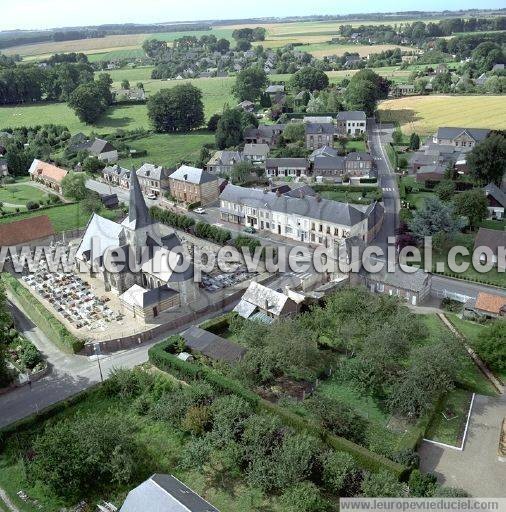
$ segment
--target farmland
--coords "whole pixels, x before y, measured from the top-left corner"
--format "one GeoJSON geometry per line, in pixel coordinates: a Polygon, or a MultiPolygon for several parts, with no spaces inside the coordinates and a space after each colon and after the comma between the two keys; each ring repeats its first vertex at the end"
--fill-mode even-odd
{"type": "Polygon", "coordinates": [[[378,108],[382,122],[397,122],[404,133],[416,132],[422,135],[428,135],[434,133],[439,126],[470,126],[470,119],[473,128],[485,128],[506,129],[506,105],[503,96],[462,96],[432,95],[430,96],[416,96],[384,101],[379,104],[378,108]]]}
{"type": "Polygon", "coordinates": [[[343,56],[346,52],[351,53],[358,53],[362,58],[372,53],[379,53],[388,50],[399,48],[406,50],[410,50],[410,47],[401,47],[394,45],[387,44],[381,45],[365,45],[343,44],[332,44],[328,42],[324,42],[322,43],[310,44],[297,47],[297,50],[309,53],[315,57],[320,59],[326,56],[343,56]]]}

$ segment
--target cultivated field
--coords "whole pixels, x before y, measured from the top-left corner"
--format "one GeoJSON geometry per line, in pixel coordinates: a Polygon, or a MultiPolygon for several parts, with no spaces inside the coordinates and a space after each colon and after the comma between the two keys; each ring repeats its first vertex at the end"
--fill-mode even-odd
{"type": "Polygon", "coordinates": [[[433,133],[439,126],[463,126],[479,128],[485,128],[506,129],[506,103],[503,96],[462,96],[433,95],[429,96],[416,96],[384,101],[378,106],[382,122],[398,122],[405,133],[410,133],[414,131],[420,134],[427,135],[433,133]]]}
{"type": "Polygon", "coordinates": [[[326,43],[312,44],[297,47],[297,50],[310,53],[312,55],[317,58],[322,58],[326,56],[343,56],[346,52],[351,53],[358,53],[360,56],[365,57],[370,54],[375,53],[380,53],[384,51],[399,48],[406,50],[413,49],[410,47],[402,47],[395,45],[386,44],[380,45],[359,45],[349,44],[347,45],[335,44],[326,43]]]}

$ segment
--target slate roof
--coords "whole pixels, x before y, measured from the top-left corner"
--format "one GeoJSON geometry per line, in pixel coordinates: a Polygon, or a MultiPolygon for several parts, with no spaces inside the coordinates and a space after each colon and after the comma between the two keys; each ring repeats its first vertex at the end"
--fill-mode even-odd
{"type": "Polygon", "coordinates": [[[285,307],[289,302],[294,302],[286,294],[278,292],[272,289],[262,285],[254,281],[251,281],[241,300],[234,310],[235,311],[239,312],[239,314],[249,312],[246,318],[250,316],[256,308],[271,313],[276,316],[280,316],[282,314],[285,307]]]}
{"type": "Polygon", "coordinates": [[[112,166],[107,166],[103,169],[102,173],[106,175],[116,175],[120,177],[120,178],[124,178],[128,180],[130,179],[130,170],[126,168],[121,167],[117,164],[112,166]]]}
{"type": "Polygon", "coordinates": [[[119,512],[220,512],[214,507],[173,476],[164,474],[154,474],[151,477],[129,492],[119,512]]]}
{"type": "Polygon", "coordinates": [[[114,151],[115,147],[111,143],[107,141],[102,139],[96,138],[91,144],[88,150],[90,154],[98,156],[99,155],[106,152],[114,151]]]}
{"type": "Polygon", "coordinates": [[[258,128],[251,127],[246,129],[244,132],[244,138],[246,139],[251,138],[255,139],[260,138],[271,138],[277,134],[282,133],[287,125],[284,124],[276,124],[272,125],[259,125],[258,128]]]}
{"type": "Polygon", "coordinates": [[[267,156],[270,150],[269,145],[264,143],[257,144],[249,143],[244,145],[243,155],[248,156],[255,156],[259,155],[263,156],[267,156]]]}
{"type": "Polygon", "coordinates": [[[178,292],[164,285],[153,289],[148,290],[136,284],[135,284],[119,296],[125,302],[135,307],[139,307],[143,309],[159,303],[178,294],[178,292]]]}
{"type": "Polygon", "coordinates": [[[346,155],[346,160],[355,161],[372,161],[373,159],[371,155],[369,153],[365,152],[360,152],[352,151],[346,155]]]}
{"type": "Polygon", "coordinates": [[[189,166],[183,165],[169,176],[170,178],[175,180],[184,181],[195,184],[202,184],[210,182],[215,181],[217,178],[211,174],[201,169],[189,166]]]}
{"type": "Polygon", "coordinates": [[[340,170],[345,168],[345,158],[341,156],[319,156],[314,159],[314,163],[313,170],[316,171],[340,170]]]}
{"type": "Polygon", "coordinates": [[[112,208],[116,207],[119,203],[118,199],[117,194],[113,193],[115,194],[104,194],[100,195],[100,198],[103,204],[106,208],[112,208]]]}
{"type": "Polygon", "coordinates": [[[271,85],[269,86],[268,86],[265,92],[268,94],[276,94],[274,93],[284,92],[285,88],[284,85],[271,85]]]}
{"type": "Polygon", "coordinates": [[[145,178],[149,178],[158,181],[165,179],[168,175],[167,169],[162,166],[158,166],[154,164],[148,163],[144,163],[137,171],[137,176],[145,178]]]}
{"type": "Polygon", "coordinates": [[[93,238],[95,237],[98,241],[97,249],[99,253],[92,255],[96,258],[102,257],[105,251],[110,247],[118,247],[120,244],[120,234],[124,228],[119,224],[94,213],[89,221],[82,239],[76,253],[76,258],[82,259],[88,255],[91,248],[93,238]]]}
{"type": "Polygon", "coordinates": [[[317,220],[321,220],[336,224],[348,226],[353,226],[365,219],[364,212],[349,204],[334,201],[312,196],[306,196],[303,200],[284,195],[278,197],[275,193],[262,191],[257,189],[250,189],[229,184],[221,194],[220,199],[224,200],[256,207],[268,208],[272,211],[284,213],[290,213],[317,220]]]}
{"type": "Polygon", "coordinates": [[[488,135],[490,131],[489,129],[468,128],[454,127],[439,127],[437,133],[437,139],[453,139],[460,135],[464,132],[466,133],[477,142],[484,140],[488,135]]]}
{"type": "Polygon", "coordinates": [[[484,187],[484,189],[486,194],[492,196],[502,207],[506,207],[506,195],[498,186],[493,183],[491,183],[484,187]]]}
{"type": "Polygon", "coordinates": [[[0,224],[0,247],[14,246],[45,238],[54,234],[54,230],[48,215],[42,215],[2,224],[0,224]]]}
{"type": "Polygon", "coordinates": [[[284,193],[284,195],[296,198],[300,198],[306,196],[315,196],[318,194],[308,185],[303,185],[299,187],[294,189],[293,189],[288,192],[284,193]]]}
{"type": "Polygon", "coordinates": [[[230,151],[224,150],[222,151],[216,151],[209,161],[207,162],[207,166],[219,165],[228,166],[232,166],[239,162],[243,160],[241,153],[237,151],[230,151]]]}
{"type": "Polygon", "coordinates": [[[143,196],[139,183],[136,171],[134,169],[130,174],[129,214],[127,218],[123,221],[122,225],[127,227],[130,229],[137,229],[146,227],[153,224],[153,220],[150,215],[143,196]]]}
{"type": "Polygon", "coordinates": [[[479,228],[478,233],[475,239],[474,249],[481,246],[489,247],[496,255],[497,253],[498,247],[506,247],[506,231],[495,230],[483,228],[479,228]]]}
{"type": "Polygon", "coordinates": [[[364,111],[342,111],[338,113],[337,120],[340,121],[366,121],[366,115],[364,111]]]}
{"type": "Polygon", "coordinates": [[[306,135],[314,135],[323,133],[328,134],[336,134],[336,128],[334,124],[326,123],[305,123],[305,131],[306,135]]]}
{"type": "Polygon", "coordinates": [[[334,157],[338,156],[338,151],[330,146],[329,146],[324,145],[326,146],[324,146],[313,151],[308,158],[312,162],[316,157],[321,156],[327,156],[334,157]]]}
{"type": "Polygon", "coordinates": [[[408,267],[404,265],[397,265],[394,272],[388,272],[385,264],[382,270],[376,273],[366,273],[368,280],[386,284],[387,285],[400,289],[418,292],[422,291],[425,287],[429,274],[421,269],[416,269],[415,272],[406,272],[407,269],[413,271],[414,267],[408,267]]]}
{"type": "Polygon", "coordinates": [[[212,359],[231,363],[240,360],[246,352],[246,349],[235,343],[220,337],[208,331],[202,329],[196,326],[193,326],[182,332],[181,335],[185,341],[188,348],[194,351],[199,352],[212,359]]]}
{"type": "Polygon", "coordinates": [[[291,168],[308,168],[307,160],[304,158],[268,158],[266,161],[266,168],[290,167],[291,168]]]}

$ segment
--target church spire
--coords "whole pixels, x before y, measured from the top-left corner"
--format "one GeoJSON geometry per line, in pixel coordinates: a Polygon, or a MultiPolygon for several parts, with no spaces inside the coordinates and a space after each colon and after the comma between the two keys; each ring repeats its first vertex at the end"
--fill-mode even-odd
{"type": "Polygon", "coordinates": [[[142,193],[135,168],[133,168],[130,174],[130,188],[129,207],[128,222],[130,229],[140,229],[152,225],[153,221],[150,215],[142,193]]]}

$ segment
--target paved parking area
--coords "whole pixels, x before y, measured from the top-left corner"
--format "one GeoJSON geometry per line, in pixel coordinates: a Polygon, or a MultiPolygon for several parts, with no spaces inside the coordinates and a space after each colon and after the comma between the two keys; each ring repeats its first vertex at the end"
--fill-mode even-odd
{"type": "Polygon", "coordinates": [[[463,451],[459,451],[434,445],[424,442],[420,448],[421,470],[436,474],[439,482],[447,486],[463,488],[473,496],[478,497],[506,497],[506,462],[499,462],[497,455],[500,431],[503,418],[506,417],[506,394],[498,397],[490,397],[476,394],[472,412],[467,439],[463,451]]]}

